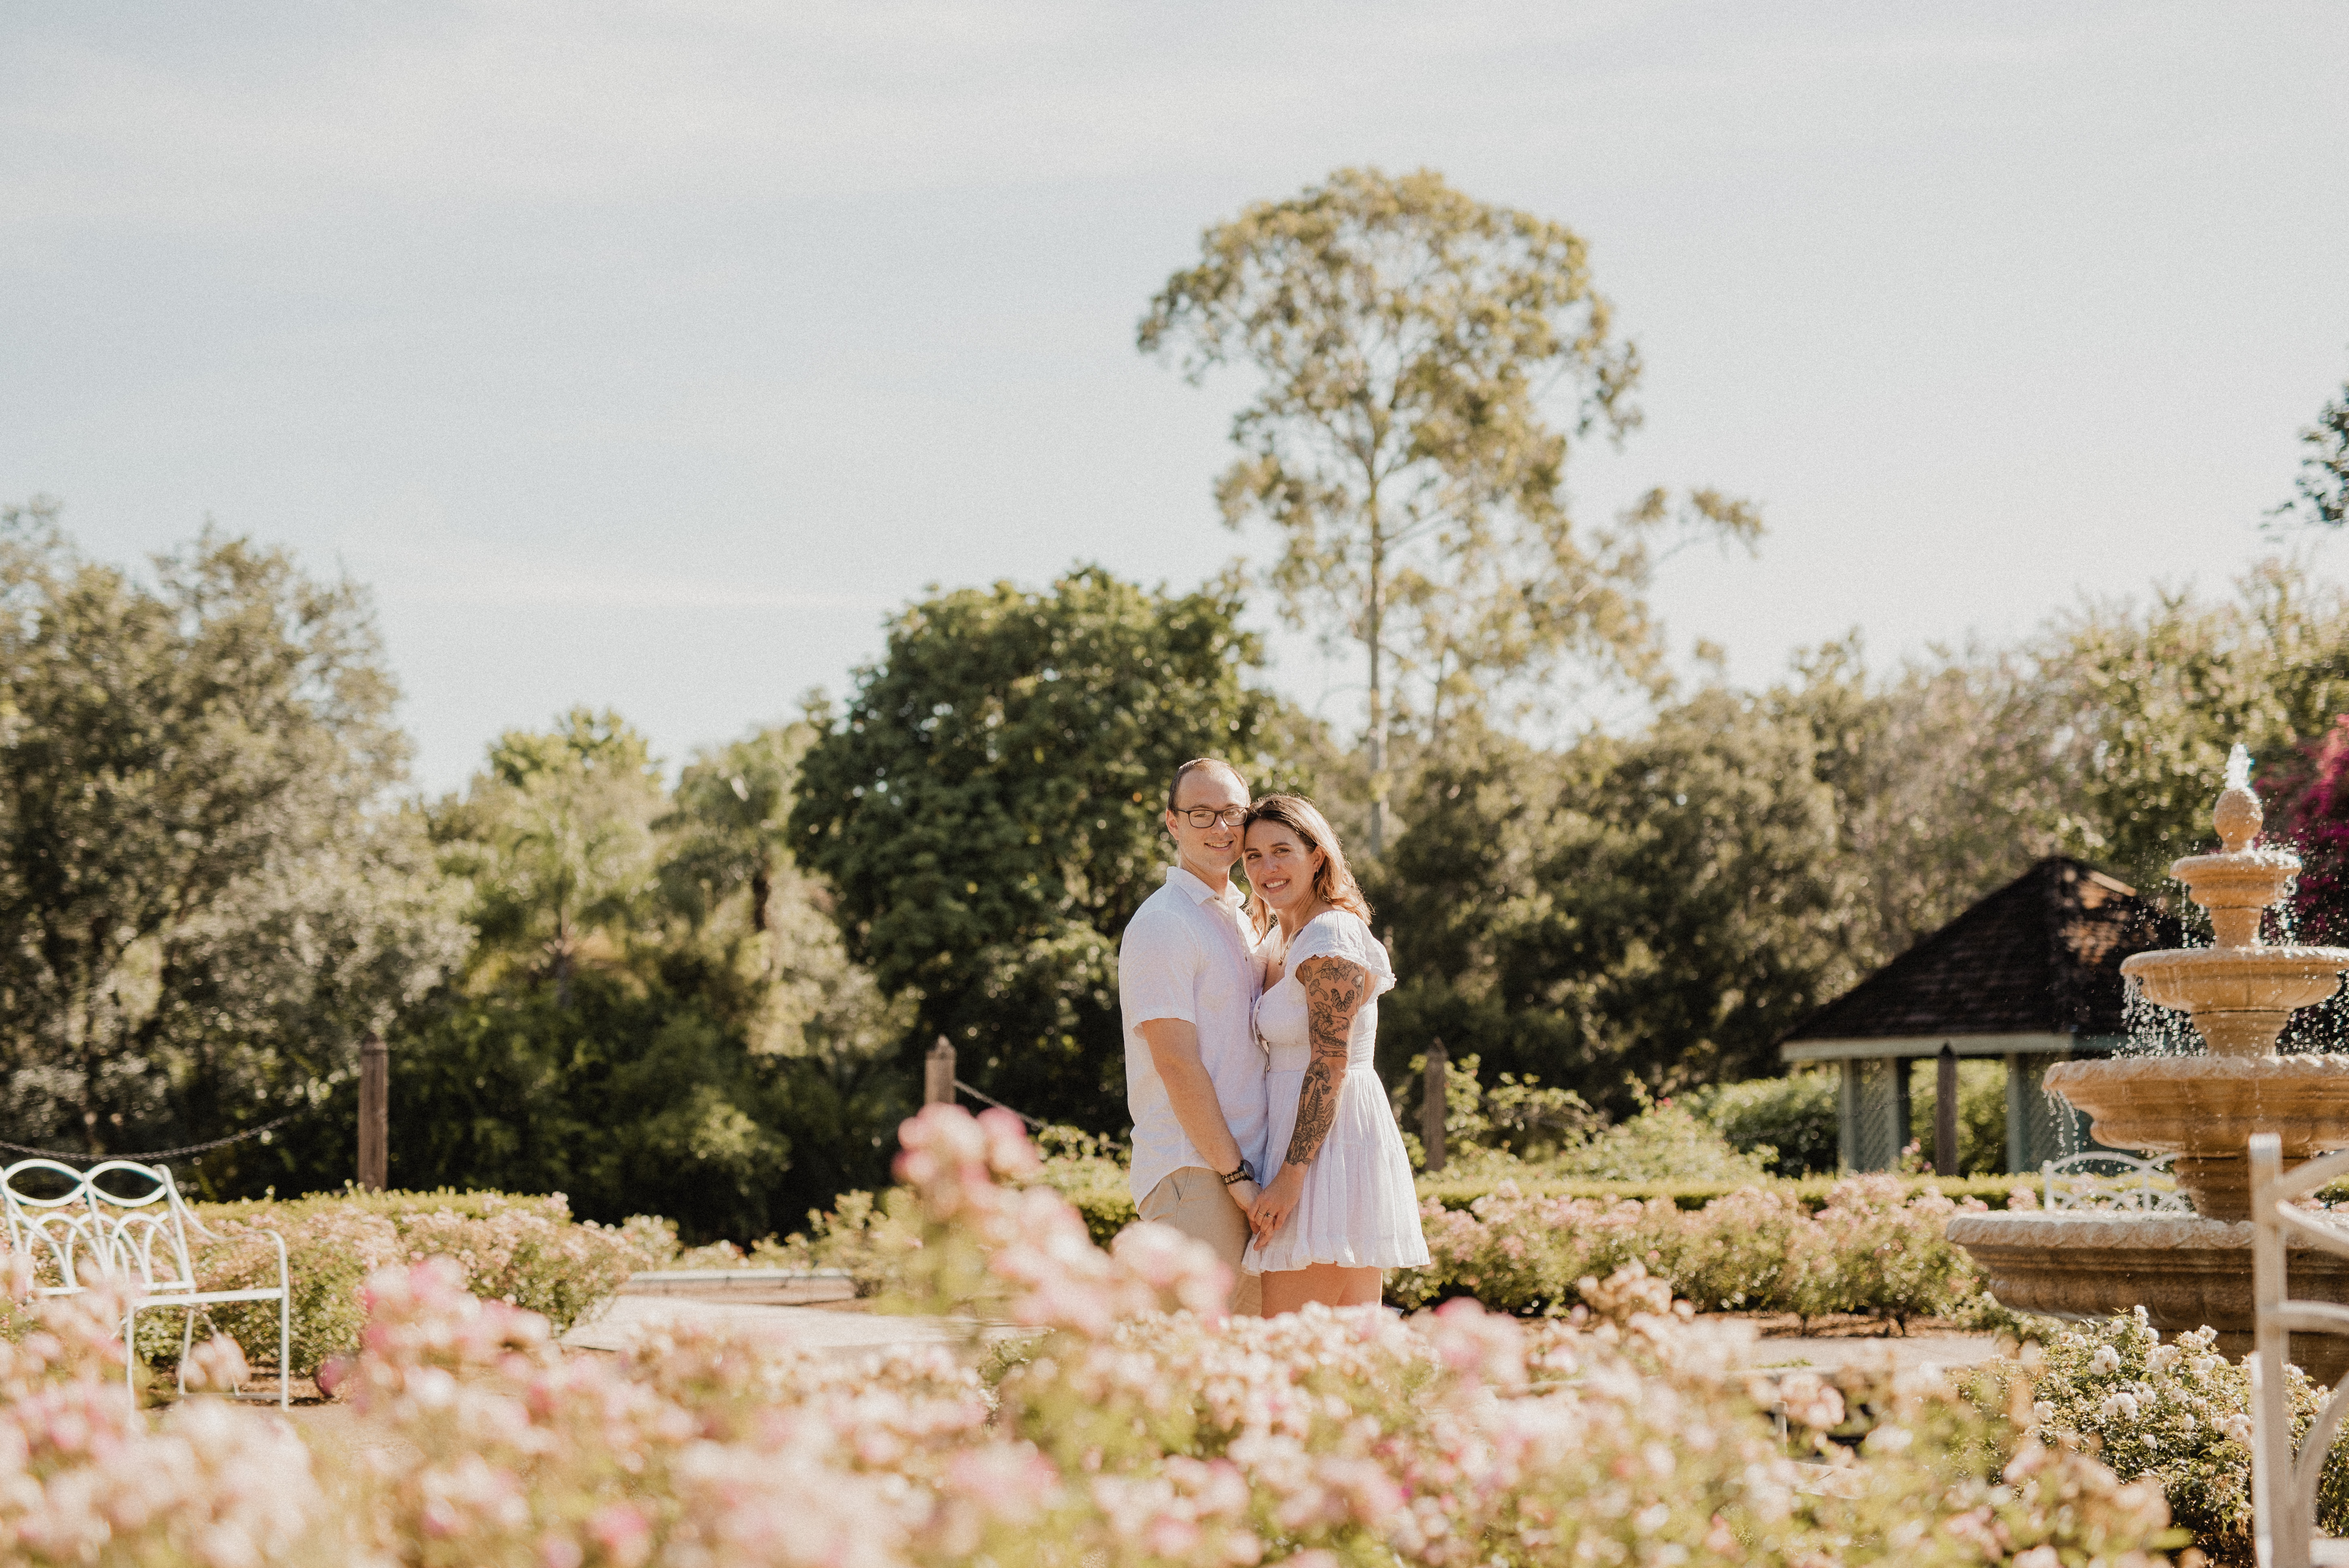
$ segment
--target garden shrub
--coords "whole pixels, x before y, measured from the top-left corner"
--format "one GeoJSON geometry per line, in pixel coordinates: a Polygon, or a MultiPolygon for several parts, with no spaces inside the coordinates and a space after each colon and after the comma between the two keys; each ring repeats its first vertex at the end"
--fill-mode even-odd
{"type": "MultiPolygon", "coordinates": [[[[2249,1370],[2217,1352],[2211,1329],[2184,1333],[2164,1345],[2141,1309],[2052,1336],[2043,1346],[2044,1360],[2026,1376],[2019,1367],[1992,1363],[1975,1376],[1977,1402],[1995,1405],[2013,1382],[2028,1381],[2032,1403],[2029,1423],[2053,1440],[2093,1443],[2102,1460],[2123,1479],[2160,1484],[2175,1521],[2192,1533],[2199,1547],[2221,1563],[2250,1568],[2254,1561],[2251,1491],[2251,1396],[2249,1370]]],[[[2330,1535],[2349,1530],[2349,1437],[2334,1444],[2320,1482],[2318,1527],[2330,1535]]],[[[2297,1367],[2286,1367],[2295,1442],[2304,1435],[2320,1405],[2318,1391],[2297,1367]]]]}
{"type": "MultiPolygon", "coordinates": [[[[1938,1234],[1939,1217],[1989,1199],[2003,1203],[2024,1178],[1948,1179],[1890,1175],[1797,1181],[1569,1181],[1498,1150],[1480,1149],[1417,1181],[1433,1266],[1390,1275],[1389,1301],[1408,1307],[1467,1294],[1501,1311],[1534,1312],[1573,1304],[1573,1281],[1638,1258],[1705,1310],[1875,1313],[1898,1318],[1953,1313],[2001,1323],[1967,1257],[1938,1234]],[[1836,1205],[1830,1237],[1817,1234],[1817,1214],[1836,1205]],[[1788,1271],[1789,1248],[1805,1247],[1803,1270],[1788,1271]]],[[[740,1266],[746,1256],[764,1257],[771,1266],[844,1269],[856,1278],[860,1295],[884,1295],[894,1287],[894,1262],[912,1247],[912,1233],[886,1194],[849,1192],[828,1213],[811,1213],[809,1232],[752,1249],[702,1249],[708,1266],[740,1266]]],[[[1105,1246],[1138,1218],[1123,1166],[1113,1147],[1050,1136],[1046,1145],[1058,1150],[1021,1181],[1051,1188],[1078,1210],[1094,1243],[1105,1246]]],[[[1641,1137],[1649,1149],[1671,1147],[1682,1138],[1679,1107],[1658,1106],[1641,1137]]]]}
{"type": "MultiPolygon", "coordinates": [[[[468,1291],[541,1314],[560,1333],[618,1290],[632,1271],[660,1265],[675,1246],[674,1231],[642,1218],[616,1229],[572,1220],[563,1196],[521,1197],[492,1192],[368,1192],[351,1189],[290,1201],[265,1200],[196,1206],[197,1218],[220,1239],[197,1249],[197,1277],[210,1288],[244,1288],[275,1284],[275,1251],[264,1231],[276,1231],[285,1241],[292,1289],[292,1369],[308,1376],[327,1357],[354,1352],[362,1323],[360,1286],[374,1270],[431,1256],[450,1258],[461,1271],[468,1291]]],[[[276,1361],[277,1321],[273,1303],[211,1307],[211,1319],[254,1361],[276,1361]]],[[[142,1325],[140,1349],[150,1358],[176,1357],[181,1326],[170,1314],[157,1313],[142,1325]]]]}
{"type": "MultiPolygon", "coordinates": [[[[254,1568],[318,1562],[314,1535],[323,1500],[305,1446],[289,1426],[200,1399],[184,1402],[157,1420],[124,1398],[122,1348],[117,1336],[124,1299],[108,1284],[75,1295],[34,1300],[31,1260],[23,1253],[0,1257],[0,1295],[38,1329],[0,1346],[0,1562],[47,1568],[254,1568]]],[[[233,1386],[244,1375],[241,1354],[225,1339],[205,1345],[192,1359],[192,1386],[233,1386]]]]}
{"type": "Polygon", "coordinates": [[[988,1377],[946,1346],[903,1349],[855,1367],[706,1328],[659,1327],[618,1358],[558,1358],[530,1315],[466,1296],[442,1264],[376,1275],[368,1349],[340,1380],[363,1420],[399,1440],[363,1502],[363,1533],[419,1564],[642,1563],[776,1565],[1223,1568],[1272,1561],[1312,1567],[1609,1562],[1682,1565],[2076,1564],[2149,1568],[2169,1538],[2158,1490],[2124,1485],[2075,1448],[2001,1436],[1992,1419],[1928,1376],[1862,1391],[1798,1373],[1771,1390],[1730,1368],[1723,1336],[1670,1310],[1659,1284],[1633,1268],[1588,1292],[1601,1310],[1578,1322],[1523,1325],[1460,1302],[1407,1322],[1370,1308],[1223,1322],[1212,1307],[1227,1276],[1205,1250],[1158,1226],[1133,1229],[1108,1253],[1089,1245],[1075,1211],[1041,1184],[1018,1127],[933,1106],[905,1130],[903,1162],[920,1243],[906,1261],[906,1284],[933,1311],[995,1310],[1042,1334],[988,1377]],[[1863,1403],[1874,1425],[1847,1449],[1822,1439],[1863,1403]],[[1756,1402],[1757,1392],[1785,1405],[1794,1441],[1782,1440],[1756,1402]]]}
{"type": "MultiPolygon", "coordinates": [[[[857,1363],[821,1357],[756,1332],[658,1325],[619,1357],[562,1355],[544,1316],[468,1292],[464,1269],[444,1256],[373,1273],[360,1353],[323,1373],[359,1423],[309,1459],[283,1421],[191,1401],[156,1419],[119,1398],[120,1356],[103,1295],[30,1304],[47,1330],[0,1354],[0,1560],[116,1568],[256,1568],[396,1562],[419,1568],[1235,1568],[1272,1562],[1309,1568],[1609,1563],[1697,1567],[2156,1568],[2173,1537],[2158,1488],[2127,1484],[2051,1429],[2022,1435],[1930,1373],[1880,1384],[1796,1372],[1774,1380],[1734,1368],[1735,1336],[1696,1321],[1637,1264],[1582,1287],[1592,1311],[1529,1326],[1459,1301],[1407,1321],[1371,1307],[1229,1322],[1216,1307],[1229,1274],[1207,1251],[1162,1226],[1135,1227],[1108,1253],[1089,1244],[1076,1212],[1044,1185],[1016,1123],[932,1106],[902,1131],[906,1289],[929,1311],[992,1310],[1038,1336],[982,1368],[983,1345],[908,1346],[857,1363]]],[[[199,1382],[233,1384],[243,1357],[223,1339],[198,1357],[199,1382]]],[[[23,1303],[31,1277],[17,1264],[4,1294],[23,1303]]]]}
{"type": "Polygon", "coordinates": [[[1798,1069],[1781,1077],[1709,1086],[1692,1092],[1686,1099],[1692,1109],[1738,1150],[1763,1158],[1776,1176],[1797,1176],[1837,1171],[1838,1161],[1838,1078],[1832,1069],[1798,1069]]]}
{"type": "Polygon", "coordinates": [[[1643,1106],[1640,1114],[1565,1147],[1544,1165],[1555,1175],[1570,1180],[1620,1181],[1704,1181],[1734,1183],[1756,1182],[1768,1179],[1770,1150],[1745,1151],[1733,1147],[1715,1127],[1693,1114],[1688,1107],[1669,1099],[1643,1106]]]}
{"type": "Polygon", "coordinates": [[[1508,1182],[1457,1210],[1429,1201],[1422,1206],[1432,1266],[1390,1275],[1389,1299],[1404,1307],[1465,1294],[1497,1310],[1520,1313],[1564,1310],[1580,1299],[1578,1282],[1638,1261],[1702,1310],[1869,1314],[1899,1319],[1969,1313],[1983,1303],[1979,1270],[1942,1233],[1960,1204],[1931,1189],[1912,1191],[1896,1176],[1869,1174],[1836,1182],[1815,1214],[1779,1184],[1734,1191],[1690,1212],[1669,1200],[1529,1195],[1508,1182]]]}

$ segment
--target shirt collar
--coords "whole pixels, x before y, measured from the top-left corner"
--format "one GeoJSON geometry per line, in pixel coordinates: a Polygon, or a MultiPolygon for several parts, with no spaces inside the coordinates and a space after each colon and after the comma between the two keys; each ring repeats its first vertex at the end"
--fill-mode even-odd
{"type": "Polygon", "coordinates": [[[1165,868],[1165,880],[1168,884],[1179,888],[1199,903],[1216,902],[1235,909],[1241,903],[1243,897],[1237,887],[1227,881],[1224,892],[1219,895],[1201,879],[1178,864],[1165,868]]]}

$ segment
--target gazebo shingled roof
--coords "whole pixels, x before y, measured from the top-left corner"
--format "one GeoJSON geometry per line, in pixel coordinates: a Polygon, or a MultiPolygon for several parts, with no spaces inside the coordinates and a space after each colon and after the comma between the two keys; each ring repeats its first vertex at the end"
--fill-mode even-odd
{"type": "Polygon", "coordinates": [[[2079,1037],[2125,1035],[2122,961],[2138,951],[2181,944],[2178,922],[2125,883],[2075,859],[2047,857],[1803,1020],[1784,1039],[1785,1045],[1839,1039],[1899,1039],[1951,1036],[2060,1034],[2079,1037]]]}

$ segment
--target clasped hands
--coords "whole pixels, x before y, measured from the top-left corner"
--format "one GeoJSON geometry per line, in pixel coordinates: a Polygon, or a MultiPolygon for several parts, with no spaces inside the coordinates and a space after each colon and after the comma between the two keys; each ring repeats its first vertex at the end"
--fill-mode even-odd
{"type": "Polygon", "coordinates": [[[1300,1196],[1304,1168],[1285,1162],[1272,1182],[1259,1190],[1250,1181],[1235,1182],[1231,1190],[1235,1200],[1246,1213],[1254,1238],[1253,1244],[1260,1249],[1268,1244],[1293,1212],[1300,1196]]]}

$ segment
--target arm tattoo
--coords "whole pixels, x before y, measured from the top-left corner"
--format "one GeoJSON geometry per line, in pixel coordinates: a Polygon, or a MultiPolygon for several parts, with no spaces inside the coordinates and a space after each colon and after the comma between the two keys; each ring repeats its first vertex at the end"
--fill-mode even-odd
{"type": "Polygon", "coordinates": [[[1300,964],[1296,975],[1308,995],[1311,1057],[1301,1084],[1294,1133],[1286,1154],[1287,1163],[1305,1165],[1314,1158],[1334,1121],[1339,1089],[1347,1066],[1351,1024],[1368,991],[1369,975],[1363,966],[1338,957],[1318,956],[1300,964]]]}

